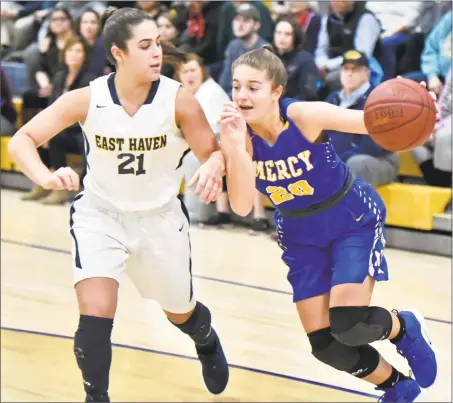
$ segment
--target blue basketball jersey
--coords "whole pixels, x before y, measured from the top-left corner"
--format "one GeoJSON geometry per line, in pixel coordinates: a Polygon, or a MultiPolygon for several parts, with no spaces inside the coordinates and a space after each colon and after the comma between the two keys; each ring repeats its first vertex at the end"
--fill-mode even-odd
{"type": "Polygon", "coordinates": [[[315,144],[308,141],[294,123],[287,115],[287,109],[290,104],[301,101],[293,99],[282,99],[280,103],[280,113],[282,118],[286,122],[285,127],[272,147],[249,129],[253,146],[253,160],[256,167],[256,186],[259,191],[270,198],[273,204],[278,210],[285,211],[304,209],[314,204],[322,202],[342,189],[349,175],[349,169],[345,163],[340,160],[329,140],[323,143],[315,144]]]}

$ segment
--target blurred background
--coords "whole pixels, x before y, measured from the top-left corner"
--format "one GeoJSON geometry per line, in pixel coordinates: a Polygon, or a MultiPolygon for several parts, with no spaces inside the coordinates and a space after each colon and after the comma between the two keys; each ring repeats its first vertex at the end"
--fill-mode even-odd
{"type": "MultiPolygon", "coordinates": [[[[450,1],[406,1],[402,2],[356,1],[277,1],[204,1],[194,2],[172,1],[1,1],[1,154],[2,186],[23,190],[22,200],[49,205],[61,205],[71,200],[74,195],[64,191],[49,192],[33,185],[17,170],[7,152],[7,144],[11,135],[22,125],[66,91],[86,86],[91,80],[114,70],[104,56],[102,35],[100,31],[100,16],[108,5],[140,8],[156,19],[162,38],[191,54],[190,62],[176,70],[164,64],[162,74],[178,80],[197,97],[216,133],[222,104],[231,97],[231,65],[238,56],[265,43],[273,44],[287,69],[288,83],[285,96],[309,101],[322,100],[350,109],[362,109],[371,90],[382,82],[400,75],[419,82],[425,81],[429,89],[437,94],[441,111],[433,136],[426,144],[411,152],[391,153],[377,146],[371,139],[349,134],[329,132],[337,152],[354,172],[378,188],[388,207],[389,246],[445,255],[451,255],[451,37],[452,21],[450,1]],[[344,55],[351,51],[358,51],[349,54],[351,62],[343,63],[344,55]]],[[[234,225],[246,225],[252,233],[264,233],[274,236],[272,214],[268,200],[257,194],[253,213],[243,221],[230,212],[226,192],[215,205],[203,206],[181,185],[193,221],[201,226],[228,227],[234,225]]],[[[79,126],[73,126],[39,149],[42,159],[52,170],[68,164],[84,175],[84,141],[79,126]]],[[[189,153],[184,162],[186,176],[198,168],[197,160],[189,153]]]]}

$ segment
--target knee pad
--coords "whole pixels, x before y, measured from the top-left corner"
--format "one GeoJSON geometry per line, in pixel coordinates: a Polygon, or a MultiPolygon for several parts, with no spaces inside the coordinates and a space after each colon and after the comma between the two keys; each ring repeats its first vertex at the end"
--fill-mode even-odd
{"type": "Polygon", "coordinates": [[[111,335],[113,324],[113,319],[84,315],[80,315],[79,326],[74,339],[74,353],[79,367],[82,372],[83,378],[85,382],[85,391],[90,394],[93,390],[104,392],[108,390],[109,380],[109,372],[112,358],[111,335]]]}
{"type": "Polygon", "coordinates": [[[392,327],[392,318],[390,312],[380,307],[335,307],[330,309],[330,322],[332,335],[340,342],[349,346],[358,346],[368,344],[375,341],[387,338],[391,331],[392,327]]]}
{"type": "Polygon", "coordinates": [[[323,363],[332,367],[340,371],[346,372],[359,378],[363,378],[375,371],[379,363],[379,353],[372,347],[368,345],[353,347],[345,345],[334,338],[331,333],[331,328],[329,327],[307,334],[312,348],[312,352],[313,356],[323,363]]]}
{"type": "Polygon", "coordinates": [[[201,343],[204,341],[211,331],[211,314],[208,308],[201,303],[202,302],[197,302],[194,310],[191,316],[185,323],[181,324],[173,324],[177,327],[184,333],[189,335],[195,342],[196,344],[201,343]]]}

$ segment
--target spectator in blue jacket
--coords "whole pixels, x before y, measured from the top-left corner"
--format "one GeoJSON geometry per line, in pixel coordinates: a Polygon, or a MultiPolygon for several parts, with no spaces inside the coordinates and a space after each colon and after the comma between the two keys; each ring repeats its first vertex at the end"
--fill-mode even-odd
{"type": "MultiPolygon", "coordinates": [[[[330,138],[336,152],[340,157],[350,168],[353,173],[373,185],[378,186],[388,184],[397,178],[399,170],[399,156],[382,148],[375,143],[370,136],[332,131],[323,132],[330,138]]],[[[369,60],[364,53],[354,50],[350,50],[344,54],[340,75],[342,90],[332,92],[325,101],[347,109],[362,110],[368,97],[374,87],[370,84],[370,77],[369,60]]]]}
{"type": "Polygon", "coordinates": [[[410,78],[416,81],[426,81],[429,89],[439,95],[442,89],[445,78],[451,66],[452,59],[451,46],[452,24],[452,12],[450,11],[443,16],[435,26],[425,41],[424,49],[421,56],[421,72],[415,72],[404,75],[405,77],[410,78]]]}

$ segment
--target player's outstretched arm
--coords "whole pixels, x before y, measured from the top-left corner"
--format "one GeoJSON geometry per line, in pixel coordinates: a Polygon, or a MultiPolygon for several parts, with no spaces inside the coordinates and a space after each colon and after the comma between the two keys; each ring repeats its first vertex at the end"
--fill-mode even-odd
{"type": "Polygon", "coordinates": [[[368,134],[364,120],[364,112],[359,110],[352,110],[343,108],[324,102],[297,102],[289,106],[288,111],[288,115],[297,125],[307,139],[312,142],[316,141],[323,130],[332,130],[341,132],[361,134],[368,134]]]}
{"type": "Polygon", "coordinates": [[[44,165],[39,156],[37,149],[66,128],[78,122],[83,122],[86,118],[89,105],[90,95],[90,89],[87,87],[66,93],[59,98],[51,105],[37,115],[21,128],[17,132],[10,141],[8,146],[8,150],[22,172],[36,184],[46,189],[60,189],[77,190],[79,187],[79,176],[71,169],[66,167],[60,169],[53,173],[44,165]]]}
{"type": "Polygon", "coordinates": [[[235,213],[241,216],[247,216],[253,208],[255,193],[255,173],[252,158],[251,144],[247,134],[247,130],[245,121],[237,107],[234,103],[226,103],[220,120],[221,147],[226,159],[228,192],[229,201],[232,209],[235,213]]]}
{"type": "Polygon", "coordinates": [[[208,204],[216,200],[222,191],[222,179],[225,173],[225,161],[218,142],[200,105],[194,96],[181,87],[177,94],[176,105],[176,123],[183,133],[187,143],[198,160],[203,163],[186,186],[191,187],[197,184],[195,195],[201,195],[201,199],[204,203],[208,204]]]}

